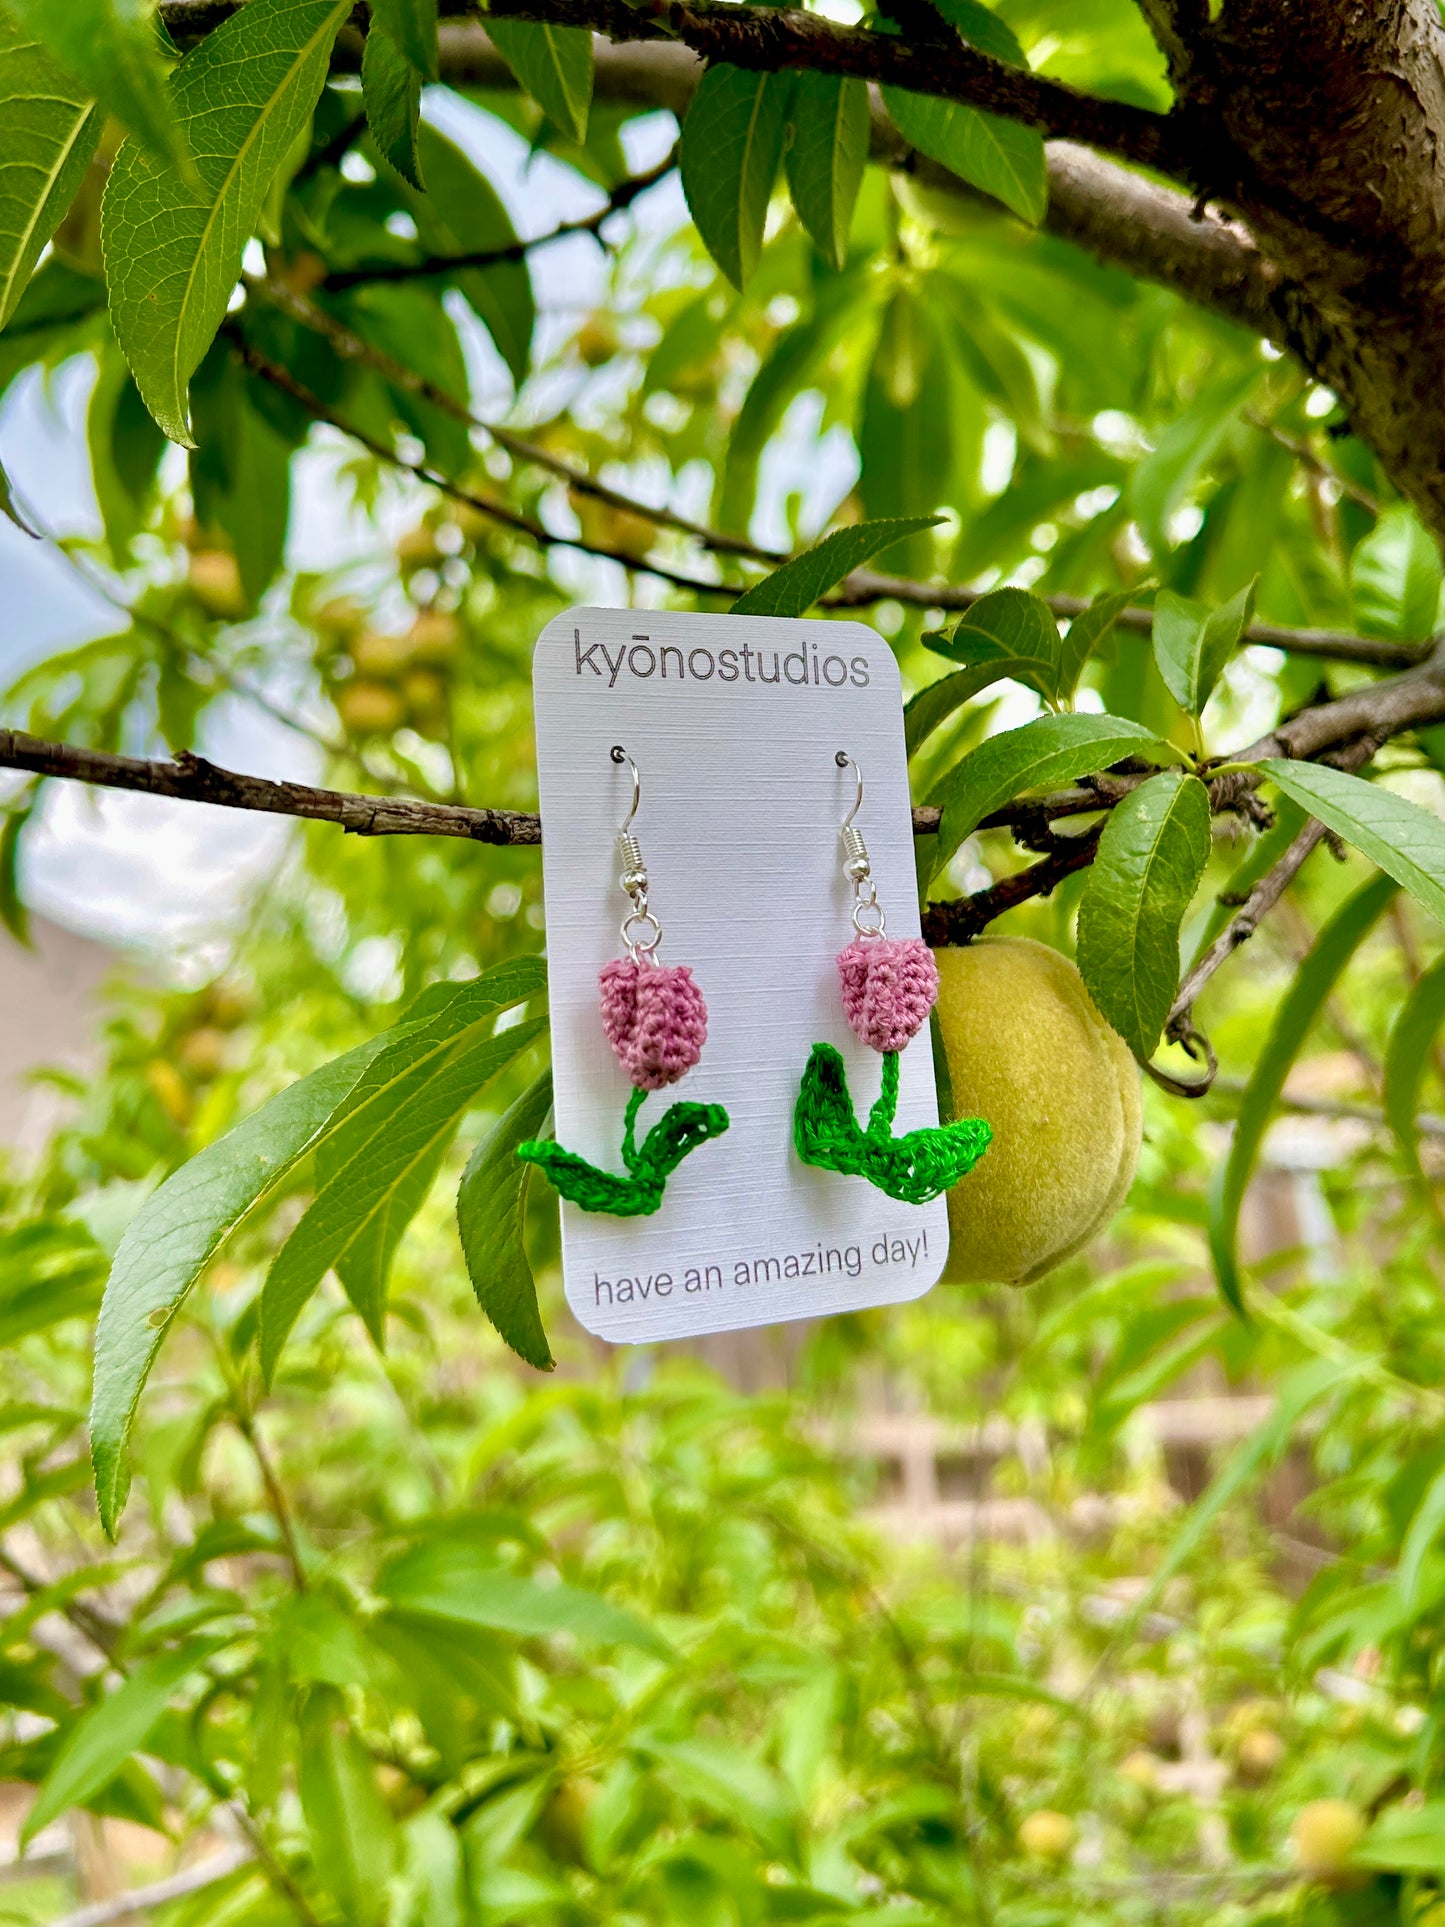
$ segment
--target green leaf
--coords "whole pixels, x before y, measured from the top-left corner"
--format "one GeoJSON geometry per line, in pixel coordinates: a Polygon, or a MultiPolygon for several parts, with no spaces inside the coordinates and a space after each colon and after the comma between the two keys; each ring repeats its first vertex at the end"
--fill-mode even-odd
{"type": "Polygon", "coordinates": [[[1383,1110],[1408,1166],[1417,1177],[1422,1176],[1415,1123],[1421,1086],[1428,1064],[1430,1046],[1445,1016],[1445,956],[1440,957],[1417,980],[1391,1030],[1384,1066],[1383,1110]]]}
{"type": "Polygon", "coordinates": [[[189,146],[177,125],[166,85],[168,74],[155,24],[155,0],[24,0],[5,0],[5,9],[28,35],[45,46],[60,70],[112,115],[157,159],[194,185],[195,169],[189,146]]]}
{"type": "Polygon", "coordinates": [[[313,1844],[312,1860],[318,1875],[349,1927],[379,1927],[388,1914],[387,1885],[395,1868],[397,1844],[393,1819],[379,1788],[371,1758],[351,1730],[340,1690],[322,1685],[309,1690],[300,1723],[299,1789],[302,1809],[313,1844]]]}
{"type": "Polygon", "coordinates": [[[1437,625],[1442,579],[1442,561],[1435,542],[1408,504],[1396,503],[1382,512],[1371,532],[1355,547],[1349,564],[1354,621],[1366,634],[1400,640],[1425,640],[1433,634],[1437,625]]]}
{"type": "Polygon", "coordinates": [[[561,1583],[545,1585],[495,1565],[484,1548],[460,1539],[438,1539],[405,1551],[382,1572],[376,1588],[396,1610],[535,1638],[563,1632],[608,1643],[630,1645],[665,1657],[671,1650],[664,1639],[643,1621],[596,1594],[561,1583]]]}
{"type": "Polygon", "coordinates": [[[979,597],[951,632],[930,634],[924,640],[932,651],[969,667],[993,665],[997,676],[1020,681],[1052,702],[1058,696],[1060,677],[1060,641],[1053,613],[1041,598],[1022,588],[1006,587],[979,597]]]}
{"type": "Polygon", "coordinates": [[[983,818],[1030,789],[1067,782],[1133,756],[1161,762],[1177,761],[1178,751],[1138,723],[1109,715],[1072,714],[1042,717],[1022,727],[991,737],[959,762],[939,786],[934,800],[943,806],[934,873],[942,869],[983,818]]]}
{"type": "Polygon", "coordinates": [[[122,1684],[87,1710],[71,1725],[21,1830],[22,1845],[71,1807],[85,1805],[120,1773],[135,1752],[141,1749],[159,1722],[177,1688],[223,1642],[208,1638],[156,1655],[139,1663],[122,1684]]]}
{"type": "Polygon", "coordinates": [[[139,531],[167,441],[147,411],[122,356],[113,348],[99,356],[99,370],[87,413],[87,429],[93,482],[111,555],[116,567],[128,567],[128,546],[139,531]]]}
{"type": "Polygon", "coordinates": [[[1168,770],[1146,781],[1116,805],[1107,820],[1078,910],[1077,961],[1089,992],[1102,1014],[1142,1061],[1152,1056],[1179,981],[1181,925],[1207,863],[1211,846],[1211,812],[1208,790],[1195,776],[1168,770]]]}
{"type": "Polygon", "coordinates": [[[309,1146],[388,1037],[385,1032],[286,1088],[233,1130],[180,1168],[146,1201],[121,1240],[108,1279],[97,1328],[90,1428],[96,1490],[102,1525],[113,1538],[130,1482],[125,1450],[140,1395],[169,1324],[208,1261],[239,1222],[282,1179],[309,1146]]]}
{"type": "Polygon", "coordinates": [[[866,82],[849,77],[806,71],[795,75],[791,101],[792,140],[783,159],[791,198],[804,227],[824,257],[837,270],[844,268],[853,215],[869,151],[870,121],[866,82]]]}
{"type": "Polygon", "coordinates": [[[585,142],[593,90],[594,64],[591,29],[529,23],[492,14],[487,19],[488,34],[522,89],[536,101],[553,124],[568,138],[578,143],[585,142]]]}
{"type": "Polygon", "coordinates": [[[11,482],[2,464],[0,464],[0,513],[22,532],[33,539],[41,539],[37,530],[33,528],[23,514],[15,501],[11,482]]]}
{"type": "Polygon", "coordinates": [[[1127,1624],[1132,1627],[1156,1604],[1168,1583],[1202,1543],[1208,1531],[1228,1503],[1251,1484],[1270,1465],[1277,1461],[1288,1445],[1296,1426],[1311,1408],[1359,1369],[1356,1364],[1315,1358],[1283,1379],[1271,1415],[1238,1445],[1202,1497],[1192,1506],[1145,1590],[1133,1606],[1127,1624]]]}
{"type": "MultiPolygon", "coordinates": [[[[952,369],[948,344],[935,312],[907,285],[898,287],[885,309],[865,387],[862,419],[857,432],[861,469],[858,492],[869,519],[932,513],[951,498],[958,465],[958,402],[960,385],[952,369]]],[[[916,536],[889,553],[889,565],[908,573],[923,574],[930,565],[929,542],[916,536]]]]}
{"type": "Polygon", "coordinates": [[[34,798],[24,805],[7,810],[0,825],[0,919],[16,942],[29,947],[31,943],[28,910],[19,888],[19,860],[22,837],[35,809],[34,798]]]}
{"type": "Polygon", "coordinates": [[[1413,1808],[1400,1805],[1388,1807],[1379,1816],[1365,1838],[1350,1856],[1350,1865],[1402,1873],[1445,1874],[1445,1799],[1435,1798],[1413,1808]]]}
{"type": "Polygon", "coordinates": [[[1322,764],[1268,758],[1257,766],[1284,792],[1334,832],[1353,844],[1412,894],[1438,921],[1445,922],[1445,823],[1422,807],[1359,777],[1322,764]]]}
{"type": "Polygon", "coordinates": [[[1153,450],[1132,470],[1127,491],[1128,504],[1139,523],[1152,554],[1164,554],[1170,547],[1169,523],[1236,420],[1237,413],[1263,375],[1261,366],[1252,356],[1244,368],[1231,368],[1201,389],[1191,404],[1158,433],[1153,450]]]}
{"type": "MultiPolygon", "coordinates": [[[[518,238],[511,221],[491,185],[458,147],[424,122],[419,133],[418,152],[428,194],[409,199],[423,244],[433,253],[441,256],[493,252],[514,246],[518,238]]],[[[487,330],[518,385],[527,374],[536,312],[527,264],[524,259],[495,261],[484,268],[459,269],[454,282],[487,330]]]]}
{"type": "Polygon", "coordinates": [[[787,123],[789,86],[787,77],[748,72],[724,62],[707,66],[686,114],[680,142],[680,176],[689,211],[707,250],[733,285],[741,290],[750,278],[760,255],[770,198],[782,155],[787,123]]]}
{"type": "Polygon", "coordinates": [[[178,189],[176,177],[131,140],[123,145],[112,168],[103,198],[102,241],[114,329],[148,408],[171,440],[192,446],[187,387],[223,318],[273,177],[291,152],[320,96],[336,31],[349,10],[348,0],[249,0],[190,51],[169,81],[176,121],[194,144],[200,188],[195,196],[178,189]]]}
{"type": "Polygon", "coordinates": [[[371,0],[371,14],[414,69],[425,80],[434,81],[439,77],[437,19],[437,0],[371,0]]]}
{"type": "Polygon", "coordinates": [[[1153,630],[1154,654],[1165,684],[1183,709],[1197,719],[1202,713],[1224,667],[1252,618],[1257,577],[1217,610],[1162,589],[1156,597],[1153,630]]]}
{"type": "Polygon", "coordinates": [[[897,541],[937,523],[940,517],[927,516],[873,520],[839,529],[747,590],[732,606],[732,614],[775,617],[800,617],[845,577],[897,541]]]}
{"type": "Polygon", "coordinates": [[[379,153],[413,188],[425,191],[417,148],[420,119],[421,77],[374,18],[363,49],[362,70],[363,101],[369,129],[379,153]]]}
{"type": "Polygon", "coordinates": [[[1445,1470],[1437,1473],[1426,1489],[1411,1519],[1402,1543],[1395,1582],[1403,1613],[1412,1617],[1418,1612],[1420,1580],[1427,1557],[1445,1527],[1445,1470]]]}
{"type": "Polygon", "coordinates": [[[1073,619],[1065,635],[1060,639],[1057,679],[1057,692],[1060,699],[1072,701],[1082,672],[1091,657],[1109,638],[1120,615],[1140,593],[1140,585],[1131,590],[1100,594],[1093,599],[1088,608],[1073,619]]]}
{"type": "Polygon", "coordinates": [[[516,1155],[516,1146],[540,1134],[552,1102],[551,1071],[544,1073],[506,1112],[491,1133],[476,1146],[463,1175],[458,1193],[457,1212],[462,1249],[478,1304],[505,1342],[528,1363],[541,1370],[552,1370],[555,1364],[538,1311],[536,1287],[523,1242],[527,1167],[516,1155]]]}
{"type": "Polygon", "coordinates": [[[905,706],[905,743],[907,756],[911,759],[923,743],[953,712],[995,682],[1009,674],[1006,666],[986,661],[942,678],[918,691],[905,706]]]}
{"type": "Polygon", "coordinates": [[[270,1267],[260,1304],[260,1358],[268,1385],[294,1321],[328,1269],[335,1267],[359,1286],[357,1307],[377,1343],[382,1343],[385,1313],[384,1284],[392,1252],[434,1177],[438,1160],[484,1085],[543,1032],[545,1021],[517,1025],[493,1037],[480,1034],[504,1005],[495,1001],[489,975],[466,988],[473,996],[455,1000],[431,1027],[413,1028],[377,1056],[332,1121],[319,1164],[317,1194],[270,1267]],[[363,1246],[354,1269],[346,1260],[363,1246]]]}
{"type": "Polygon", "coordinates": [[[1048,208],[1048,188],[1043,136],[1038,130],[956,102],[885,85],[881,91],[888,113],[904,139],[920,152],[944,166],[970,185],[995,198],[1031,225],[1040,225],[1048,208]]]}
{"type": "Polygon", "coordinates": [[[1242,1315],[1243,1305],[1236,1248],[1239,1211],[1269,1121],[1299,1049],[1342,972],[1389,903],[1396,887],[1389,877],[1375,877],[1349,898],[1324,926],[1281,1001],[1242,1098],[1228,1157],[1218,1168],[1208,1206],[1208,1233],[1218,1281],[1226,1300],[1242,1315]]]}
{"type": "Polygon", "coordinates": [[[98,143],[102,118],[87,90],[69,83],[36,40],[0,12],[0,329],[10,320],[40,256],[76,194],[98,143]]]}

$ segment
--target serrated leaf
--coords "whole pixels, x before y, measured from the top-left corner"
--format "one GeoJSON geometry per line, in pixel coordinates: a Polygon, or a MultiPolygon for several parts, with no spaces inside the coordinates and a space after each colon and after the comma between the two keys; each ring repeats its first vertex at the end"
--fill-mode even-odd
{"type": "Polygon", "coordinates": [[[1437,920],[1445,924],[1445,823],[1418,805],[1360,777],[1320,764],[1271,759],[1259,763],[1260,771],[1313,816],[1355,846],[1411,893],[1437,920]]]}
{"type": "Polygon", "coordinates": [[[1445,1018],[1445,957],[1438,958],[1414,984],[1391,1030],[1384,1066],[1383,1112],[1414,1175],[1422,1176],[1415,1123],[1421,1086],[1428,1066],[1430,1045],[1445,1018]]]}
{"type": "MultiPolygon", "coordinates": [[[[326,1149],[317,1195],[270,1267],[260,1302],[260,1361],[268,1385],[294,1321],[329,1268],[342,1268],[361,1239],[380,1240],[387,1261],[441,1156],[485,1084],[544,1032],[544,1020],[515,1026],[496,1036],[480,1037],[478,1028],[495,1013],[489,1011],[452,1035],[397,1077],[380,1057],[357,1088],[358,1106],[338,1122],[326,1149]]],[[[383,1338],[385,1265],[379,1262],[358,1263],[356,1275],[374,1286],[357,1308],[379,1346],[383,1338]]]]}
{"type": "Polygon", "coordinates": [[[940,518],[929,516],[873,520],[839,529],[750,588],[732,606],[732,614],[775,617],[800,617],[845,577],[896,542],[927,527],[935,526],[940,518]]]}
{"type": "Polygon", "coordinates": [[[1257,577],[1216,610],[1164,589],[1156,596],[1153,630],[1154,655],[1164,682],[1175,699],[1189,715],[1199,718],[1228,660],[1252,618],[1257,577]]]}
{"type": "Polygon", "coordinates": [[[1097,1008],[1142,1061],[1153,1055],[1179,981],[1181,924],[1206,866],[1211,848],[1211,811],[1208,790],[1195,776],[1167,770],[1147,780],[1117,804],[1108,817],[1078,910],[1077,962],[1097,1008]]]}
{"type": "Polygon", "coordinates": [[[707,250],[733,285],[741,290],[749,280],[760,255],[770,198],[782,155],[787,123],[789,88],[787,76],[749,72],[724,62],[706,67],[684,120],[680,145],[680,175],[689,211],[707,250]]]}
{"type": "Polygon", "coordinates": [[[505,1342],[524,1360],[540,1370],[552,1370],[555,1364],[538,1311],[536,1287],[524,1246],[525,1194],[529,1168],[516,1157],[517,1145],[540,1135],[553,1099],[550,1070],[515,1101],[488,1136],[478,1143],[466,1166],[458,1191],[457,1214],[462,1250],[478,1305],[505,1342]]]}
{"type": "Polygon", "coordinates": [[[1043,138],[1038,130],[944,98],[917,94],[891,85],[880,89],[889,114],[901,135],[911,146],[1003,204],[1032,225],[1040,225],[1047,210],[1048,190],[1043,138]]]}
{"type": "Polygon", "coordinates": [[[802,71],[795,76],[790,108],[793,136],[784,156],[785,173],[793,203],[804,227],[824,257],[836,270],[845,264],[854,209],[867,162],[870,134],[867,83],[850,77],[802,71]]]}
{"type": "Polygon", "coordinates": [[[409,63],[424,80],[435,81],[439,76],[437,17],[438,11],[437,0],[371,0],[371,13],[409,63]]]}
{"type": "Polygon", "coordinates": [[[121,1240],[108,1278],[96,1336],[90,1437],[101,1523],[113,1536],[128,1486],[126,1447],[138,1400],[169,1323],[209,1260],[239,1223],[331,1129],[366,1117],[418,1063],[430,1062],[489,997],[494,1013],[539,991],[546,975],[538,959],[525,957],[496,967],[470,984],[436,984],[415,1001],[400,1023],[286,1088],[233,1130],[180,1168],[146,1201],[121,1240]]]}
{"type": "Polygon", "coordinates": [[[102,204],[102,242],[114,329],[147,406],[171,440],[192,446],[187,388],[225,313],[273,177],[289,156],[320,96],[336,31],[349,10],[348,0],[251,0],[200,41],[171,76],[169,89],[176,120],[193,147],[200,184],[195,196],[179,190],[176,177],[131,140],[123,145],[110,172],[102,204]]]}
{"type": "Polygon", "coordinates": [[[380,1574],[376,1589],[396,1610],[535,1638],[563,1632],[610,1643],[631,1645],[662,1656],[671,1652],[667,1642],[647,1623],[598,1595],[566,1584],[545,1585],[496,1565],[483,1547],[461,1539],[437,1539],[405,1551],[380,1574]]]}
{"type": "Polygon", "coordinates": [[[585,142],[593,90],[594,66],[592,35],[588,28],[529,23],[492,14],[487,19],[488,34],[522,89],[536,101],[550,120],[569,140],[585,142]]]}
{"type": "Polygon", "coordinates": [[[330,1685],[311,1688],[300,1721],[299,1790],[303,1814],[313,1842],[313,1864],[321,1881],[349,1927],[380,1927],[388,1912],[387,1886],[396,1865],[396,1825],[379,1788],[372,1759],[350,1728],[341,1691],[330,1685]]]}
{"type": "Polygon", "coordinates": [[[992,661],[983,661],[944,677],[918,691],[906,704],[904,713],[906,754],[911,759],[925,740],[957,709],[997,681],[1007,677],[1006,658],[992,661]]]}
{"type": "Polygon", "coordinates": [[[1371,532],[1356,546],[1350,560],[1350,581],[1354,620],[1365,634],[1399,640],[1424,640],[1433,635],[1438,618],[1443,566],[1436,543],[1408,504],[1396,503],[1382,512],[1371,532]]]}
{"type": "Polygon", "coordinates": [[[1100,594],[1093,599],[1088,608],[1074,618],[1059,643],[1057,693],[1062,700],[1073,700],[1083,669],[1091,657],[1110,636],[1119,617],[1140,592],[1136,589],[1100,594]]]}
{"type": "Polygon", "coordinates": [[[933,799],[943,807],[933,874],[945,868],[957,850],[984,817],[1029,790],[1046,785],[1064,783],[1132,756],[1162,762],[1177,761],[1178,750],[1138,723],[1107,715],[1072,714],[1042,717],[1022,727],[991,737],[959,762],[940,783],[933,799]]]}
{"type": "Polygon", "coordinates": [[[1394,895],[1396,884],[1387,876],[1373,878],[1346,901],[1322,929],[1278,1007],[1243,1096],[1227,1159],[1219,1166],[1208,1202],[1208,1235],[1220,1289],[1231,1306],[1242,1315],[1243,1304],[1236,1249],[1239,1212],[1265,1131],[1300,1047],[1341,974],[1394,895]]]}
{"type": "Polygon", "coordinates": [[[71,1724],[21,1829],[22,1845],[70,1808],[84,1805],[114,1779],[151,1735],[178,1686],[223,1642],[206,1638],[141,1661],[118,1687],[85,1711],[71,1724]]]}
{"type": "Polygon", "coordinates": [[[113,116],[160,162],[167,163],[188,182],[195,182],[194,164],[188,144],[176,122],[166,85],[168,74],[155,24],[155,0],[46,0],[5,0],[5,10],[29,36],[43,45],[63,72],[113,116]]]}
{"type": "MultiPolygon", "coordinates": [[[[424,244],[437,256],[489,253],[515,245],[516,230],[492,187],[460,149],[424,122],[418,137],[418,152],[427,195],[410,197],[409,204],[424,244]]],[[[518,385],[527,375],[536,310],[526,258],[496,261],[483,268],[457,269],[454,282],[488,332],[518,385]]]]}
{"type": "Polygon", "coordinates": [[[168,1325],[207,1262],[238,1223],[292,1168],[387,1038],[385,1032],[283,1090],[233,1130],[180,1168],[146,1201],[121,1240],[108,1279],[97,1328],[90,1430],[97,1496],[102,1525],[113,1537],[128,1487],[126,1447],[138,1400],[168,1325]]]}
{"type": "Polygon", "coordinates": [[[370,131],[379,153],[414,189],[425,191],[417,148],[420,120],[421,77],[388,34],[374,20],[363,49],[362,70],[363,103],[370,131]]]}
{"type": "Polygon", "coordinates": [[[68,81],[37,41],[0,12],[0,329],[10,320],[40,256],[76,194],[98,143],[102,118],[87,90],[68,81]]]}
{"type": "Polygon", "coordinates": [[[925,641],[929,650],[969,667],[997,664],[997,674],[1024,683],[1052,702],[1059,690],[1060,646],[1057,625],[1047,603],[1027,590],[1007,586],[979,597],[951,632],[926,636],[925,641]]]}

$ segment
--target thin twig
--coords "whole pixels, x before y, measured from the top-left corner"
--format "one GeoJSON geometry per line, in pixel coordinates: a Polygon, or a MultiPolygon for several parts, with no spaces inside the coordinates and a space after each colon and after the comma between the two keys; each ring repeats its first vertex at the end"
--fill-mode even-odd
{"type": "Polygon", "coordinates": [[[603,482],[534,441],[502,425],[477,416],[454,395],[364,339],[346,323],[273,276],[246,278],[246,288],[279,306],[294,319],[323,336],[344,357],[370,367],[394,385],[440,409],[459,422],[482,433],[515,458],[540,467],[566,481],[569,489],[655,524],[692,537],[716,553],[741,556],[775,566],[787,561],[788,553],[760,546],[703,525],[665,508],[654,507],[603,482]]]}
{"type": "MultiPolygon", "coordinates": [[[[370,367],[390,382],[490,438],[511,455],[558,475],[573,490],[624,512],[692,538],[716,554],[737,556],[776,567],[789,559],[786,552],[752,542],[643,501],[596,478],[527,437],[476,415],[454,395],[369,342],[344,321],[274,276],[245,278],[248,291],[277,305],[303,325],[324,336],[341,355],[370,367]]],[[[1401,643],[1321,629],[1291,628],[1256,621],[1244,634],[1242,642],[1309,656],[1389,668],[1409,668],[1430,653],[1430,643],[1401,643]]],[[[985,592],[969,585],[950,585],[896,576],[864,568],[854,571],[820,602],[827,609],[854,609],[888,599],[949,614],[966,612],[985,592]]],[[[1153,632],[1153,611],[1129,606],[1115,619],[1118,629],[1145,636],[1153,632]]],[[[1044,597],[1056,617],[1071,620],[1089,606],[1089,598],[1055,592],[1044,597]]]]}
{"type": "Polygon", "coordinates": [[[226,1879],[244,1867],[254,1864],[256,1857],[250,1847],[235,1847],[209,1857],[197,1865],[145,1887],[90,1904],[68,1914],[55,1923],[55,1927],[104,1927],[199,1892],[226,1879]]]}
{"type": "Polygon", "coordinates": [[[928,903],[922,918],[922,935],[934,948],[965,944],[984,930],[991,921],[1028,900],[1049,895],[1063,879],[1094,861],[1102,825],[1078,836],[1058,839],[1057,845],[1041,861],[996,882],[987,889],[962,898],[928,903]]]}
{"type": "Polygon", "coordinates": [[[697,596],[735,600],[743,593],[743,585],[711,582],[638,556],[620,545],[555,535],[536,520],[499,499],[459,485],[423,461],[411,462],[340,416],[291,373],[245,341],[237,341],[237,352],[244,363],[260,378],[295,401],[311,417],[338,430],[380,460],[439,490],[451,499],[546,548],[571,548],[618,563],[631,571],[648,574],[697,596]]]}
{"type": "Polygon", "coordinates": [[[289,1505],[285,1493],[251,1415],[238,1406],[232,1409],[233,1421],[256,1461],[271,1510],[282,1538],[296,1591],[304,1593],[308,1588],[308,1582],[289,1505]]]}
{"type": "Polygon", "coordinates": [[[679,159],[676,145],[661,161],[641,174],[624,179],[612,189],[602,207],[588,216],[564,222],[538,236],[483,250],[453,255],[429,256],[415,263],[378,263],[329,272],[324,285],[341,291],[359,285],[427,278],[437,278],[525,259],[530,253],[578,235],[600,239],[599,230],[612,215],[628,208],[634,201],[676,169],[679,159]]]}

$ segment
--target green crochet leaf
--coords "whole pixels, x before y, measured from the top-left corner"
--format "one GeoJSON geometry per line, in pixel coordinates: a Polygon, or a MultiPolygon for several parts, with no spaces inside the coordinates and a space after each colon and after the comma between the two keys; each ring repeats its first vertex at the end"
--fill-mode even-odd
{"type": "Polygon", "coordinates": [[[621,1177],[601,1169],[551,1140],[531,1140],[518,1145],[517,1157],[538,1166],[561,1195],[585,1210],[621,1216],[652,1215],[661,1205],[667,1178],[696,1147],[728,1130],[730,1120],[723,1106],[683,1101],[673,1104],[647,1135],[640,1149],[635,1145],[635,1124],[647,1092],[635,1088],[627,1104],[622,1154],[629,1176],[621,1177]]]}
{"type": "Polygon", "coordinates": [[[894,1198],[914,1204],[928,1203],[961,1179],[985,1152],[993,1136],[988,1122],[980,1119],[961,1119],[947,1125],[922,1128],[898,1137],[891,1135],[899,1084],[898,1053],[884,1054],[882,1088],[865,1129],[857,1123],[841,1053],[829,1043],[814,1044],[802,1081],[794,1115],[794,1143],[804,1163],[863,1178],[894,1198]]]}

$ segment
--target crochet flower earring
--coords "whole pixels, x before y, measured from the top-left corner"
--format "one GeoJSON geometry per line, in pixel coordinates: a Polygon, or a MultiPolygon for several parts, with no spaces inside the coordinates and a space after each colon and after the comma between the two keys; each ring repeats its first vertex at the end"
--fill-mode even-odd
{"type": "Polygon", "coordinates": [[[926,1021],[938,994],[938,971],[930,949],[918,938],[888,939],[866,846],[853,822],[863,802],[862,774],[847,752],[836,752],[838,767],[852,768],[858,786],[854,805],[841,829],[845,872],[855,891],[851,918],[857,935],[837,957],[844,1014],[858,1039],[883,1055],[882,1086],[865,1129],[857,1123],[841,1053],[828,1042],[813,1045],[794,1111],[794,1143],[803,1162],[863,1179],[902,1202],[921,1204],[937,1197],[967,1173],[986,1150],[993,1134],[986,1120],[969,1118],[896,1136],[892,1133],[899,1092],[899,1055],[926,1021]]]}
{"type": "Polygon", "coordinates": [[[630,830],[640,801],[640,779],[636,765],[619,744],[609,752],[614,763],[628,762],[633,778],[632,806],[617,838],[621,886],[631,905],[620,931],[629,956],[609,961],[599,974],[603,1031],[611,1048],[629,1074],[634,1088],[626,1106],[622,1149],[625,1177],[601,1169],[551,1140],[531,1140],[518,1146],[518,1157],[539,1167],[562,1196],[586,1210],[624,1216],[653,1214],[661,1204],[667,1179],[693,1149],[728,1130],[730,1119],[722,1105],[685,1102],[673,1103],[638,1146],[635,1140],[636,1119],[647,1094],[676,1082],[697,1063],[708,1031],[704,998],[687,966],[664,966],[655,960],[663,929],[648,907],[648,879],[639,843],[630,830]]]}

